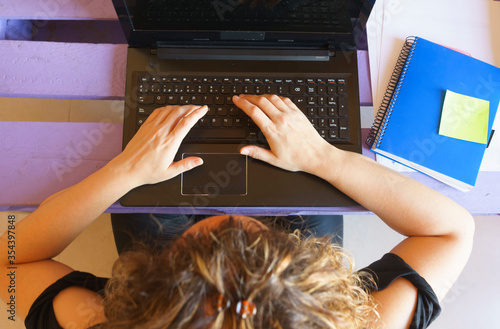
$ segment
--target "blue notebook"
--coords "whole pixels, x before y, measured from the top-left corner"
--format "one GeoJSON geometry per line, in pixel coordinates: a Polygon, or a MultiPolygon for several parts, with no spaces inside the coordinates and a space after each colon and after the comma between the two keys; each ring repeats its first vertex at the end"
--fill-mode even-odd
{"type": "Polygon", "coordinates": [[[377,153],[428,175],[463,191],[470,190],[475,184],[483,156],[487,145],[444,136],[438,134],[443,103],[446,90],[489,101],[488,134],[489,137],[500,100],[500,69],[461,53],[418,37],[410,37],[406,41],[400,55],[382,103],[367,141],[372,150],[377,153]]]}

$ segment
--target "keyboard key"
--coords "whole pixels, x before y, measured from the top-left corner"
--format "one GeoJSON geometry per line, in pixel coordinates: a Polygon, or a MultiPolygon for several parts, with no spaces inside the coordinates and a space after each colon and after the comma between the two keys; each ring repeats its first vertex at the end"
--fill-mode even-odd
{"type": "Polygon", "coordinates": [[[337,94],[337,87],[335,86],[328,86],[328,93],[329,95],[333,95],[337,94]]]}
{"type": "Polygon", "coordinates": [[[291,91],[290,91],[292,95],[301,95],[306,93],[306,89],[305,86],[293,86],[292,88],[291,86],[291,91]]]}
{"type": "Polygon", "coordinates": [[[224,96],[220,96],[216,95],[218,96],[214,96],[214,103],[217,105],[221,105],[225,103],[225,98],[224,96]]]}
{"type": "Polygon", "coordinates": [[[162,91],[160,91],[164,94],[171,94],[173,91],[173,85],[169,84],[163,84],[162,87],[162,91]]]}
{"type": "Polygon", "coordinates": [[[206,116],[215,116],[217,112],[216,107],[212,106],[208,106],[208,110],[206,116]]]}
{"type": "Polygon", "coordinates": [[[341,95],[347,95],[347,88],[344,86],[339,86],[337,90],[338,94],[341,95]]]}
{"type": "Polygon", "coordinates": [[[243,86],[239,85],[234,85],[232,88],[232,94],[237,95],[242,94],[243,92],[243,86]]]}
{"type": "Polygon", "coordinates": [[[340,119],[339,120],[339,134],[340,138],[348,138],[348,122],[346,118],[342,118],[340,119]]]}
{"type": "Polygon", "coordinates": [[[257,85],[256,87],[255,85],[255,89],[254,93],[258,95],[261,95],[265,93],[266,87],[264,86],[257,85]]]}
{"type": "Polygon", "coordinates": [[[152,84],[150,87],[151,92],[154,93],[160,93],[161,91],[161,85],[159,84],[152,84]]]}
{"type": "Polygon", "coordinates": [[[236,118],[235,117],[234,122],[235,127],[244,127],[245,125],[244,119],[242,118],[236,118]]]}
{"type": "Polygon", "coordinates": [[[241,110],[239,108],[231,106],[231,107],[228,108],[228,115],[232,116],[234,116],[232,117],[237,116],[241,114],[241,110]]]}
{"type": "Polygon", "coordinates": [[[192,96],[191,99],[191,104],[198,105],[202,105],[201,98],[201,96],[197,95],[196,96],[192,96]]]}
{"type": "Polygon", "coordinates": [[[304,112],[306,109],[306,97],[294,97],[293,100],[292,100],[297,107],[304,112]]]}
{"type": "Polygon", "coordinates": [[[210,124],[210,119],[206,117],[204,117],[200,119],[198,123],[198,126],[203,127],[208,127],[210,124]]]}
{"type": "Polygon", "coordinates": [[[138,114],[147,116],[151,114],[152,114],[153,110],[154,112],[155,107],[145,106],[138,106],[137,114],[138,112],[138,114]]]}
{"type": "Polygon", "coordinates": [[[347,97],[339,97],[338,101],[339,101],[338,105],[339,111],[339,115],[342,116],[346,116],[348,115],[347,104],[347,97]]]}
{"type": "Polygon", "coordinates": [[[218,116],[226,116],[228,115],[228,111],[227,107],[217,107],[216,110],[218,116]]]}
{"type": "Polygon", "coordinates": [[[207,105],[212,105],[213,103],[213,96],[209,95],[203,95],[202,98],[202,104],[207,105]]]}
{"type": "Polygon", "coordinates": [[[159,105],[163,105],[166,104],[166,96],[164,95],[159,95],[155,97],[155,103],[159,105]]]}
{"type": "Polygon", "coordinates": [[[147,117],[143,117],[141,116],[137,118],[137,125],[140,126],[146,121],[147,117]]]}
{"type": "Polygon", "coordinates": [[[211,118],[210,123],[211,126],[214,127],[220,127],[222,125],[222,121],[221,118],[215,117],[213,118],[211,118]]]}
{"type": "Polygon", "coordinates": [[[147,95],[145,96],[139,96],[137,102],[140,104],[154,104],[154,96],[152,95],[147,95]]]}
{"type": "Polygon", "coordinates": [[[171,95],[167,96],[167,103],[170,105],[174,105],[178,104],[178,96],[174,95],[171,95]]]}
{"type": "Polygon", "coordinates": [[[338,128],[336,127],[334,128],[328,129],[328,138],[331,139],[335,139],[339,138],[338,133],[338,128]]]}
{"type": "Polygon", "coordinates": [[[278,94],[283,95],[285,95],[289,93],[289,86],[278,86],[278,94]]]}
{"type": "Polygon", "coordinates": [[[271,85],[266,87],[266,93],[269,94],[277,94],[278,90],[277,86],[271,85]]]}
{"type": "Polygon", "coordinates": [[[255,86],[251,85],[244,85],[243,89],[243,93],[246,94],[254,94],[255,92],[255,86]]]}
{"type": "Polygon", "coordinates": [[[216,85],[212,85],[210,86],[209,87],[208,93],[209,92],[211,94],[219,94],[220,92],[220,86],[216,85]]]}

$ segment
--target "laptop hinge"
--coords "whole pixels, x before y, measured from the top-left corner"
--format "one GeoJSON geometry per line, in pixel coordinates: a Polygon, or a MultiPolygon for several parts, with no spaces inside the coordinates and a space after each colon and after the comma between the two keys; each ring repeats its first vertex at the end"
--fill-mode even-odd
{"type": "Polygon", "coordinates": [[[260,47],[240,47],[219,45],[215,46],[177,45],[157,43],[156,54],[159,59],[217,60],[252,60],[275,61],[328,61],[330,57],[335,56],[335,48],[330,45],[321,47],[289,47],[284,46],[268,47],[264,46],[260,47]]]}

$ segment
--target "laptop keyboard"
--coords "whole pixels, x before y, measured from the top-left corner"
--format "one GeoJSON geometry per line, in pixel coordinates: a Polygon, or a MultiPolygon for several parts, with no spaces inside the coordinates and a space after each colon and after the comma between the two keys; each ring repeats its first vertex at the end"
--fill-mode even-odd
{"type": "Polygon", "coordinates": [[[240,109],[232,101],[232,96],[242,94],[276,94],[290,98],[297,106],[305,114],[321,136],[330,143],[349,142],[349,133],[347,99],[348,86],[344,78],[332,75],[326,77],[294,78],[290,77],[200,76],[180,76],[139,74],[137,83],[137,99],[136,128],[138,129],[155,108],[170,105],[183,105],[187,104],[202,105],[207,105],[209,109],[208,113],[195,125],[186,138],[185,142],[208,143],[232,143],[249,142],[266,144],[266,141],[256,124],[240,109]]]}

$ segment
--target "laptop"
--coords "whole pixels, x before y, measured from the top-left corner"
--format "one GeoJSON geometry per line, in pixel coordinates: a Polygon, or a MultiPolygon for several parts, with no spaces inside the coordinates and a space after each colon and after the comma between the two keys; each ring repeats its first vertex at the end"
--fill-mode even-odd
{"type": "Polygon", "coordinates": [[[181,145],[176,160],[193,155],[203,158],[205,164],[163,183],[138,187],[120,199],[121,205],[132,207],[176,207],[185,208],[214,207],[218,208],[263,207],[270,208],[353,207],[357,203],[321,179],[305,173],[292,173],[239,154],[242,145],[255,144],[267,147],[266,141],[259,129],[231,100],[233,94],[277,94],[289,97],[304,112],[323,138],[340,149],[361,153],[360,113],[356,49],[354,42],[348,0],[117,0],[112,0],[129,43],[127,64],[123,148],[129,142],[150,113],[156,108],[171,104],[196,104],[209,106],[209,112],[192,130],[181,145]]]}

